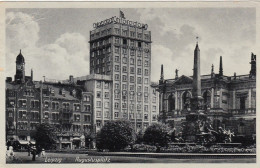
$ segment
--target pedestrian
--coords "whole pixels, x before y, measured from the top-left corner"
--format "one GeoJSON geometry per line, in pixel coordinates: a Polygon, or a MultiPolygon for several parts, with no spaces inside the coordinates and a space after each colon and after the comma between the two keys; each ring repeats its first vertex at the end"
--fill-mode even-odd
{"type": "Polygon", "coordinates": [[[43,147],[40,155],[41,157],[45,157],[46,153],[45,154],[45,149],[43,147]]]}
{"type": "Polygon", "coordinates": [[[30,156],[31,149],[29,148],[31,148],[28,142],[27,147],[28,156],[30,156]]]}
{"type": "Polygon", "coordinates": [[[35,161],[36,153],[36,148],[34,146],[32,149],[32,161],[35,161]]]}
{"type": "Polygon", "coordinates": [[[9,155],[12,160],[13,160],[14,156],[14,154],[13,147],[11,145],[9,148],[9,155]]]}

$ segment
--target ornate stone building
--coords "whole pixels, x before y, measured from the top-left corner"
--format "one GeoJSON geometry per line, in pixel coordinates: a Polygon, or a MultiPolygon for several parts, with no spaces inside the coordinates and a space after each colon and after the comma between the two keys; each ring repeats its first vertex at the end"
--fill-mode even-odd
{"type": "MultiPolygon", "coordinates": [[[[251,59],[251,69],[249,74],[241,75],[237,76],[235,72],[233,76],[225,76],[223,73],[222,58],[220,55],[219,73],[214,73],[214,66],[212,65],[211,74],[205,75],[200,75],[201,81],[201,95],[203,99],[201,106],[212,121],[214,129],[216,129],[220,126],[234,131],[236,135],[246,136],[245,135],[255,136],[256,130],[256,56],[252,52],[251,59]]],[[[161,77],[159,81],[159,100],[160,98],[159,116],[160,122],[169,123],[175,127],[177,132],[182,132],[182,122],[186,120],[186,115],[192,111],[191,107],[192,89],[194,84],[192,76],[187,76],[183,75],[179,77],[178,74],[178,70],[176,70],[176,75],[174,79],[164,79],[163,68],[163,64],[161,67],[161,77]]],[[[197,44],[194,53],[195,56],[200,51],[197,44]]]]}

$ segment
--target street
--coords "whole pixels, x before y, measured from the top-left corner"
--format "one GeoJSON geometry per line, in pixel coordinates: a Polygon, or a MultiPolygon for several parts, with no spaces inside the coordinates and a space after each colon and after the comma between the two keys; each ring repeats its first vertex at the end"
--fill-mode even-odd
{"type": "Polygon", "coordinates": [[[227,155],[227,158],[220,157],[220,158],[214,157],[216,158],[202,158],[204,157],[198,158],[200,157],[192,158],[188,157],[185,159],[173,157],[172,158],[166,157],[168,158],[159,157],[161,158],[154,157],[138,156],[140,157],[134,156],[108,156],[104,155],[96,156],[91,156],[87,154],[79,154],[57,153],[48,153],[47,152],[46,157],[36,157],[36,161],[32,161],[32,156],[28,156],[28,152],[15,152],[15,159],[13,160],[7,159],[7,163],[62,163],[253,163],[257,162],[255,157],[243,158],[239,157],[230,159],[227,155]]]}

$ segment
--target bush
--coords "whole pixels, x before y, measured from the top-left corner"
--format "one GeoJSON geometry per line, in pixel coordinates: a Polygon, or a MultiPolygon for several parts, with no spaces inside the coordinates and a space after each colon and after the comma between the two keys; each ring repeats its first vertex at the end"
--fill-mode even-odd
{"type": "Polygon", "coordinates": [[[132,127],[130,122],[126,120],[118,120],[114,121],[108,121],[97,135],[97,145],[96,145],[99,150],[108,149],[110,150],[108,151],[118,151],[122,149],[123,149],[130,144],[133,144],[135,136],[134,131],[134,130],[132,127]]]}
{"type": "Polygon", "coordinates": [[[157,147],[157,151],[161,150],[160,149],[160,147],[167,146],[170,141],[170,129],[167,125],[160,123],[156,123],[151,125],[146,129],[143,139],[145,143],[151,145],[155,145],[157,147]]]}

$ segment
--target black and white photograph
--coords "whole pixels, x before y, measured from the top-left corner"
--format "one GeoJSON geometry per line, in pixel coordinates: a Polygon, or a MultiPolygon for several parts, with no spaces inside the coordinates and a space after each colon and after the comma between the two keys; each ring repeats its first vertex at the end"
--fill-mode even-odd
{"type": "Polygon", "coordinates": [[[5,66],[0,71],[4,82],[2,98],[4,115],[3,132],[4,143],[2,145],[6,166],[13,164],[60,164],[71,163],[75,164],[150,163],[190,164],[199,163],[225,163],[231,164],[250,163],[253,167],[257,162],[257,124],[256,120],[257,92],[257,58],[259,50],[259,43],[257,37],[257,29],[259,8],[249,3],[239,3],[228,5],[205,5],[193,3],[183,6],[179,4],[163,2],[162,3],[130,2],[119,4],[115,2],[107,2],[94,4],[79,2],[72,6],[65,2],[58,2],[53,6],[40,2],[34,2],[35,7],[28,2],[17,6],[11,3],[4,10],[2,18],[4,23],[3,54],[5,66]]]}

